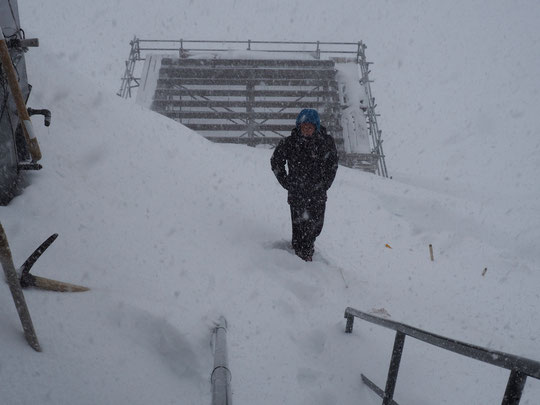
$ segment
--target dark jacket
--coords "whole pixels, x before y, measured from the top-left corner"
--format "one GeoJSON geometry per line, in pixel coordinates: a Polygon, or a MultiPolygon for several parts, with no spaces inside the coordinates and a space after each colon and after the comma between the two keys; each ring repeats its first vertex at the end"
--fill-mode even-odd
{"type": "Polygon", "coordinates": [[[335,177],[338,165],[338,155],[333,138],[326,133],[326,129],[321,126],[319,131],[315,132],[311,137],[303,137],[297,127],[293,129],[290,136],[280,141],[271,158],[271,167],[279,183],[288,191],[288,203],[303,202],[310,200],[326,201],[326,192],[330,187],[335,177]],[[286,163],[288,167],[288,173],[285,168],[286,163]]]}

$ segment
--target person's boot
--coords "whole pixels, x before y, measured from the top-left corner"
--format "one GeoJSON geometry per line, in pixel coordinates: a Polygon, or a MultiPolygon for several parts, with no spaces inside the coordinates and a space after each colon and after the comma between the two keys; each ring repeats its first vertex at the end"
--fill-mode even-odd
{"type": "Polygon", "coordinates": [[[307,261],[312,261],[312,259],[314,252],[314,248],[312,245],[312,247],[306,250],[304,256],[304,260],[307,261]]]}
{"type": "Polygon", "coordinates": [[[312,254],[311,254],[308,252],[302,250],[299,250],[295,251],[296,255],[306,262],[311,262],[312,260],[312,254]]]}

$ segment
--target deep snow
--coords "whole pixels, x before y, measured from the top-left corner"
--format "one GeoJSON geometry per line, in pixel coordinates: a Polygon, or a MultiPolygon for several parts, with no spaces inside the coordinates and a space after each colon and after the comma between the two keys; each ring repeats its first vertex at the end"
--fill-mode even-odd
{"type": "MultiPolygon", "coordinates": [[[[45,169],[29,175],[30,186],[7,207],[0,207],[0,215],[18,265],[52,232],[61,235],[35,266],[35,273],[92,287],[87,294],[58,294],[33,290],[25,292],[44,353],[36,354],[26,344],[6,285],[0,295],[0,398],[2,403],[167,403],[210,404],[211,328],[221,313],[227,317],[233,400],[236,404],[304,404],[381,403],[359,380],[360,371],[383,386],[394,334],[358,320],[353,335],[344,335],[343,311],[348,305],[366,311],[386,310],[393,319],[464,341],[538,359],[539,252],[534,243],[540,238],[539,191],[536,172],[540,166],[538,108],[539,31],[536,25],[540,10],[536,2],[434,2],[338,3],[217,1],[213,2],[156,1],[150,9],[145,2],[36,1],[20,3],[21,18],[28,37],[38,36],[42,45],[26,54],[33,91],[29,105],[53,110],[53,123],[49,129],[36,125],[45,169]],[[270,150],[212,144],[184,127],[114,95],[133,34],[143,37],[366,41],[373,66],[374,85],[391,180],[340,167],[329,197],[325,229],[315,245],[321,257],[308,265],[277,246],[289,237],[290,229],[285,195],[269,169],[270,150]],[[430,262],[427,245],[434,244],[435,262],[430,262]]],[[[407,339],[395,399],[402,404],[488,404],[501,402],[508,372],[429,347],[407,339]]],[[[528,379],[522,404],[536,404],[540,393],[539,381],[528,379]]]]}

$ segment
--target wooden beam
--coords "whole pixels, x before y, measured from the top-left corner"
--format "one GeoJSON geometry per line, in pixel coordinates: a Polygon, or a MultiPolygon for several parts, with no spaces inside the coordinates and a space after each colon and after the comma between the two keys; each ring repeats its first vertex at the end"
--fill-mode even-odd
{"type": "MultiPolygon", "coordinates": [[[[160,107],[204,107],[208,108],[223,107],[230,107],[246,108],[249,106],[256,108],[293,108],[297,109],[308,108],[332,108],[340,111],[339,103],[326,101],[259,101],[249,102],[245,100],[191,100],[187,99],[183,100],[162,100],[158,99],[153,101],[152,106],[153,110],[161,112],[160,107]]],[[[163,110],[165,114],[168,111],[163,110]]]]}
{"type": "Polygon", "coordinates": [[[157,84],[156,90],[171,88],[175,86],[191,85],[222,86],[246,86],[247,82],[252,82],[254,86],[295,86],[318,87],[327,87],[333,89],[338,89],[337,81],[333,80],[311,79],[255,79],[248,79],[226,78],[222,79],[208,78],[188,78],[184,79],[178,78],[159,78],[157,84]]]}
{"type": "MultiPolygon", "coordinates": [[[[204,96],[231,97],[246,97],[246,90],[228,89],[189,88],[188,88],[169,88],[165,89],[157,89],[154,96],[161,100],[163,97],[186,96],[200,97],[204,96]]],[[[256,90],[252,93],[257,97],[283,97],[310,98],[321,97],[330,98],[334,100],[339,100],[339,93],[335,91],[305,90],[256,90]]]]}
{"type": "Polygon", "coordinates": [[[306,79],[329,80],[335,78],[335,70],[330,70],[293,69],[266,69],[262,68],[254,69],[228,68],[214,68],[192,67],[161,67],[159,74],[159,78],[200,78],[223,79],[306,79]]]}
{"type": "Polygon", "coordinates": [[[240,67],[244,66],[251,67],[299,67],[306,68],[313,67],[318,69],[325,68],[333,69],[335,65],[335,62],[331,60],[301,59],[200,59],[178,58],[162,58],[162,66],[191,66],[212,67],[223,66],[240,67]]]}
{"type": "MultiPolygon", "coordinates": [[[[228,124],[216,123],[210,124],[188,123],[184,123],[184,125],[193,130],[198,131],[234,131],[245,132],[246,128],[245,124],[228,124]]],[[[288,124],[255,124],[255,130],[260,131],[267,131],[286,132],[290,133],[294,125],[288,124]]],[[[331,134],[335,131],[340,131],[344,130],[341,127],[328,125],[326,128],[331,134]]],[[[337,137],[333,139],[337,142],[339,138],[337,137]]]]}
{"type": "MultiPolygon", "coordinates": [[[[205,138],[213,142],[220,143],[228,143],[237,144],[252,145],[250,146],[261,144],[277,145],[280,141],[287,136],[280,137],[274,136],[271,137],[267,136],[258,136],[250,138],[246,137],[226,137],[220,136],[206,135],[205,138]]],[[[335,139],[336,144],[340,144],[344,141],[341,139],[335,139]]]]}
{"type": "Polygon", "coordinates": [[[268,120],[273,119],[286,120],[290,122],[295,120],[298,114],[299,113],[269,112],[271,113],[261,112],[245,112],[223,111],[177,111],[173,112],[156,110],[156,111],[170,118],[183,119],[204,119],[208,120],[217,119],[228,119],[226,120],[237,119],[246,120],[250,118],[253,119],[264,119],[268,120]]]}

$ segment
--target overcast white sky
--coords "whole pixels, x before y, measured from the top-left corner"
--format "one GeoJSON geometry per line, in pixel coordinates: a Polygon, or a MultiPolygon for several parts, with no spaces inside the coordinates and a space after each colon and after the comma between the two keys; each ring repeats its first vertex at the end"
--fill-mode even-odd
{"type": "MultiPolygon", "coordinates": [[[[52,232],[61,236],[34,268],[37,274],[90,286],[93,291],[80,295],[57,295],[33,290],[26,293],[44,351],[38,355],[26,347],[7,287],[0,293],[0,381],[0,399],[7,403],[175,403],[209,403],[209,375],[212,365],[209,337],[213,322],[223,313],[228,319],[234,398],[236,404],[294,404],[380,403],[358,380],[362,371],[383,387],[393,334],[359,323],[352,337],[343,335],[345,306],[368,311],[384,309],[396,320],[480,345],[537,358],[539,329],[538,308],[540,216],[537,171],[540,166],[538,52],[540,5],[535,1],[373,2],[341,1],[336,2],[160,1],[47,1],[20,2],[20,14],[28,37],[40,37],[40,47],[27,53],[33,107],[52,109],[53,125],[36,128],[44,156],[42,171],[31,175],[32,185],[8,207],[0,207],[0,215],[18,265],[52,232]],[[326,226],[315,247],[325,259],[309,265],[273,245],[289,238],[290,228],[285,197],[269,168],[270,151],[212,144],[183,127],[116,96],[132,36],[159,38],[365,41],[372,66],[373,89],[378,108],[391,181],[341,167],[329,195],[326,226]],[[435,247],[436,262],[428,261],[428,243],[435,247]],[[349,287],[345,287],[338,268],[342,268],[349,287]]],[[[508,373],[408,341],[395,399],[400,403],[429,404],[493,403],[501,401],[508,373]]],[[[535,404],[540,392],[539,382],[529,379],[522,404],[535,404]]]]}

